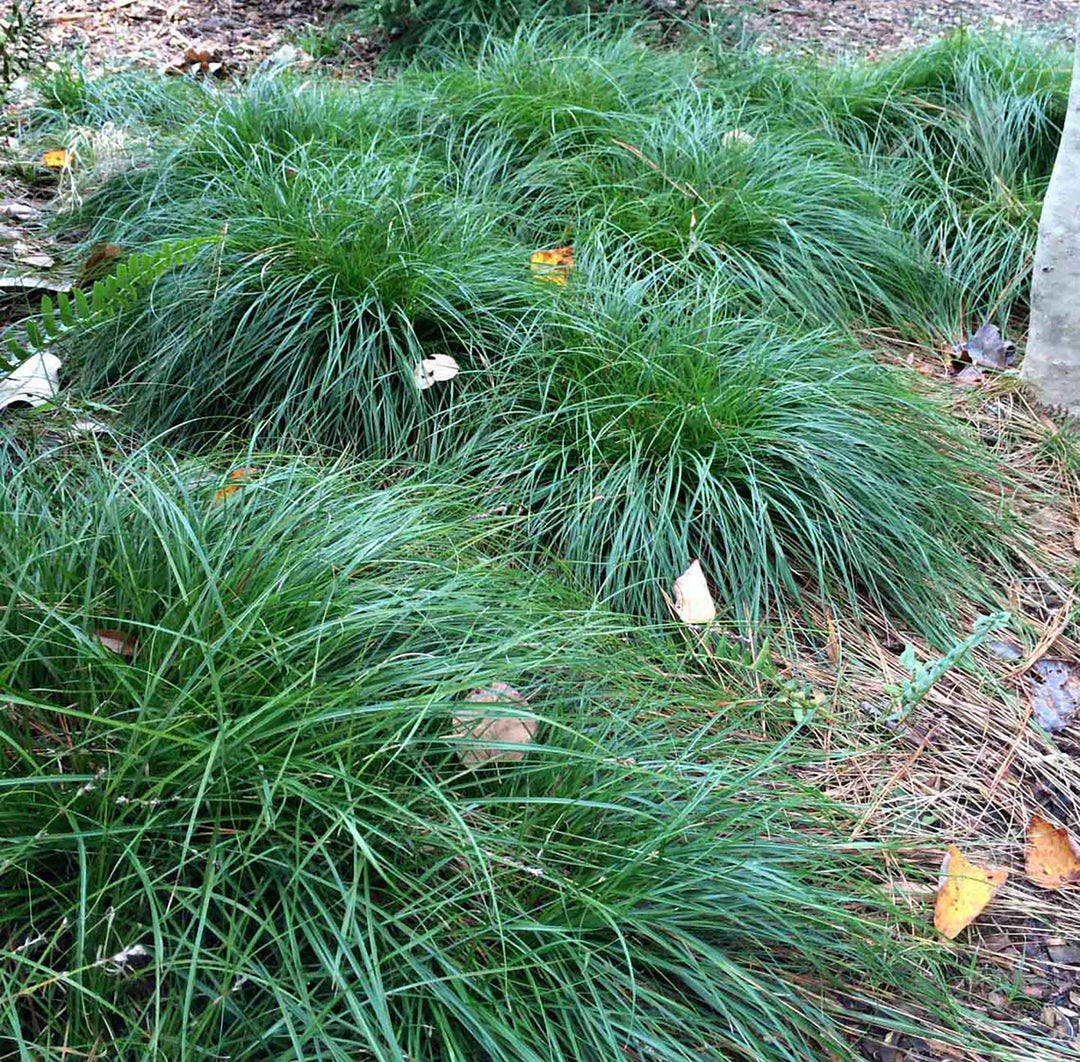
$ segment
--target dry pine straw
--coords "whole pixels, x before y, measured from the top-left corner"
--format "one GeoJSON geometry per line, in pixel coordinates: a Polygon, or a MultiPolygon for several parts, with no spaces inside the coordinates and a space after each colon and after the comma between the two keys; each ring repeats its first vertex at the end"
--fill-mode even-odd
{"type": "MultiPolygon", "coordinates": [[[[884,687],[907,677],[897,658],[911,641],[924,661],[940,654],[879,616],[857,626],[842,615],[815,615],[811,625],[824,634],[786,664],[785,673],[824,692],[829,700],[814,719],[815,736],[831,757],[808,770],[802,779],[861,812],[852,839],[882,839],[899,844],[896,858],[883,861],[882,878],[896,901],[930,923],[939,861],[948,844],[956,844],[977,863],[1009,866],[1012,875],[990,905],[958,941],[1010,980],[1021,970],[1021,1006],[1034,1007],[1080,993],[1078,954],[1055,963],[1053,949],[1080,944],[1080,886],[1049,892],[1026,881],[1023,874],[1024,835],[1032,814],[1040,814],[1080,835],[1080,712],[1064,730],[1046,737],[1033,722],[1027,667],[1044,655],[1080,662],[1080,630],[1076,627],[1073,574],[1080,557],[1080,480],[1064,466],[1048,457],[1043,446],[1058,427],[1023,394],[1014,371],[988,380],[978,390],[953,383],[957,414],[969,419],[1009,472],[1001,506],[1020,520],[1030,541],[1021,576],[1005,586],[998,572],[995,586],[1003,604],[1027,626],[1019,663],[979,649],[973,669],[955,668],[938,682],[891,739],[879,720],[892,710],[884,687]]],[[[1080,1048],[1080,1020],[1054,1031],[1043,1007],[1048,1057],[1057,1057],[1067,1041],[1080,1048]]],[[[940,378],[947,376],[940,351],[920,350],[901,359],[940,378]]],[[[972,605],[956,620],[957,638],[964,636],[981,610],[972,605]]],[[[1016,1009],[990,997],[988,1011],[1022,1021],[1016,1009]]]]}

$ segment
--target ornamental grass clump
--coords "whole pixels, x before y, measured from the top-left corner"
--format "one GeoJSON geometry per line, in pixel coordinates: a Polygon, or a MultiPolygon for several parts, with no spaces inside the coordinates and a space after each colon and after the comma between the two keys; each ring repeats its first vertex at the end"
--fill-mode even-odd
{"type": "Polygon", "coordinates": [[[964,227],[974,208],[949,174],[952,157],[982,129],[969,180],[1009,187],[1039,165],[1052,128],[1039,125],[1039,150],[1019,146],[1048,87],[1014,69],[987,74],[975,52],[934,53],[891,74],[825,84],[825,73],[740,54],[728,83],[708,51],[652,51],[628,34],[574,36],[563,23],[488,40],[475,59],[428,58],[388,85],[307,88],[282,75],[261,78],[194,123],[186,142],[158,144],[140,167],[108,181],[71,220],[90,225],[89,238],[133,249],[196,236],[213,240],[193,261],[164,275],[143,298],[78,339],[66,360],[84,387],[122,405],[133,424],[204,442],[260,424],[275,437],[436,466],[438,476],[473,477],[477,494],[520,515],[535,545],[558,554],[615,605],[654,616],[664,608],[659,590],[698,556],[719,588],[727,619],[787,617],[808,594],[851,607],[866,601],[926,633],[943,633],[953,597],[983,593],[973,569],[981,558],[1007,567],[1012,543],[995,518],[997,480],[988,460],[905,375],[876,366],[867,351],[881,336],[953,336],[960,306],[1014,305],[997,297],[1028,244],[993,212],[986,252],[964,227]],[[528,270],[531,252],[572,247],[580,268],[542,284],[528,270]],[[1015,107],[992,152],[988,87],[1009,85],[1015,107]],[[934,81],[940,100],[967,87],[968,111],[919,104],[917,93],[934,81]],[[415,375],[425,361],[438,363],[443,378],[424,390],[415,375]],[[841,122],[834,98],[851,82],[851,116],[841,122]]]}
{"type": "Polygon", "coordinates": [[[568,20],[522,26],[511,38],[489,37],[475,57],[448,57],[439,62],[420,63],[402,73],[396,105],[428,137],[437,136],[461,153],[479,141],[497,141],[515,165],[549,152],[564,156],[622,133],[640,117],[654,113],[692,90],[697,66],[693,54],[648,48],[633,31],[613,35],[598,29],[590,33],[584,23],[568,20]]]}
{"type": "Polygon", "coordinates": [[[865,599],[927,632],[942,633],[954,593],[980,594],[971,558],[983,553],[1006,565],[1010,540],[993,514],[995,473],[990,462],[942,409],[912,390],[911,382],[837,336],[738,312],[739,300],[712,286],[691,287],[675,267],[663,266],[646,275],[643,263],[618,263],[584,254],[542,339],[506,365],[509,379],[518,381],[512,407],[493,416],[466,453],[466,464],[485,482],[520,495],[530,534],[568,560],[601,594],[621,608],[650,613],[665,611],[659,591],[694,557],[700,557],[732,620],[781,613],[807,593],[824,595],[852,608],[865,599]]]}
{"type": "Polygon", "coordinates": [[[883,60],[818,64],[731,50],[714,52],[712,69],[700,80],[703,94],[741,111],[747,122],[799,129],[813,128],[854,152],[860,172],[886,203],[885,225],[915,242],[929,256],[940,279],[935,288],[933,327],[952,336],[968,327],[962,316],[978,321],[993,315],[1003,326],[1025,306],[1039,210],[1057,148],[1068,97],[1071,57],[1065,49],[1022,37],[964,32],[953,34],[911,52],[883,60]]]}
{"type": "Polygon", "coordinates": [[[0,736],[6,768],[0,811],[0,1016],[11,1047],[47,1060],[95,1050],[188,1058],[315,1056],[393,1060],[612,1058],[630,1053],[683,1062],[718,1053],[771,1061],[853,1055],[821,985],[908,988],[949,1015],[929,948],[891,946],[891,931],[909,934],[867,881],[875,852],[849,845],[843,812],[782,778],[797,749],[747,735],[752,727],[673,651],[506,557],[505,528],[496,520],[478,520],[469,493],[407,483],[375,490],[334,469],[251,453],[213,470],[139,452],[117,467],[94,458],[11,468],[0,516],[1,677],[7,708],[0,736]],[[476,766],[456,721],[472,691],[511,688],[520,699],[484,703],[482,711],[528,718],[536,737],[476,766]]]}
{"type": "Polygon", "coordinates": [[[280,160],[273,152],[253,153],[245,167],[208,174],[203,196],[184,159],[169,157],[157,178],[142,178],[122,206],[116,198],[112,231],[121,242],[135,233],[212,236],[215,242],[196,261],[166,276],[149,297],[81,342],[75,358],[85,388],[110,387],[132,416],[157,428],[183,427],[188,434],[238,430],[258,421],[278,432],[380,453],[427,452],[442,425],[428,423],[439,397],[422,400],[414,379],[417,364],[438,353],[456,359],[464,370],[479,371],[525,334],[549,293],[529,281],[526,250],[505,234],[499,211],[485,201],[451,195],[436,185],[424,161],[373,148],[324,161],[318,148],[306,144],[280,160]]]}
{"type": "Polygon", "coordinates": [[[861,172],[858,157],[845,147],[807,130],[773,129],[730,106],[692,97],[644,121],[628,122],[621,132],[568,159],[553,154],[533,163],[507,183],[506,194],[515,199],[523,216],[538,230],[551,218],[566,218],[577,232],[600,232],[608,246],[625,245],[695,266],[703,275],[734,283],[745,293],[748,309],[767,312],[779,305],[818,325],[892,322],[906,331],[917,331],[929,317],[941,283],[931,261],[913,239],[888,225],[887,202],[861,172]]]}

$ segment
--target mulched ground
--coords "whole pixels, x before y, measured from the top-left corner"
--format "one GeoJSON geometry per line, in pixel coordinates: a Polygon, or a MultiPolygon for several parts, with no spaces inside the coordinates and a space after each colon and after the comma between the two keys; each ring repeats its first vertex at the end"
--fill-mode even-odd
{"type": "Polygon", "coordinates": [[[1078,0],[768,0],[747,6],[758,10],[746,13],[742,22],[749,33],[762,36],[767,47],[811,48],[832,53],[851,52],[874,54],[918,44],[955,28],[993,26],[1046,30],[1055,37],[1071,39],[1080,13],[1078,0]]]}
{"type": "MultiPolygon", "coordinates": [[[[230,68],[243,67],[264,58],[313,21],[324,24],[342,12],[338,0],[105,0],[39,0],[45,39],[52,52],[80,55],[90,68],[133,61],[161,68],[188,50],[213,53],[230,68]]],[[[693,0],[657,0],[657,5],[701,13],[710,7],[717,17],[760,39],[763,49],[795,48],[829,53],[858,52],[872,55],[922,42],[958,27],[994,25],[1042,29],[1057,37],[1070,38],[1080,14],[1080,0],[757,0],[753,2],[698,3],[693,0]]],[[[366,70],[378,50],[363,38],[350,41],[340,58],[344,67],[366,70]]]]}
{"type": "Polygon", "coordinates": [[[135,61],[161,69],[189,49],[219,54],[228,67],[236,69],[261,59],[292,38],[303,26],[317,21],[324,24],[338,6],[337,0],[106,0],[39,0],[45,40],[51,51],[80,56],[90,69],[135,61]]]}

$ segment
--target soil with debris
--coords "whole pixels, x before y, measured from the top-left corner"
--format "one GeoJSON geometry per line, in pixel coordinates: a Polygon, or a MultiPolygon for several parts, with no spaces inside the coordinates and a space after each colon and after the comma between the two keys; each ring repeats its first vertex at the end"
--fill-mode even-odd
{"type": "MultiPolygon", "coordinates": [[[[312,22],[324,25],[344,11],[339,0],[106,0],[38,0],[46,45],[54,52],[80,55],[89,68],[134,61],[163,69],[188,51],[214,55],[228,71],[262,60],[312,22]]],[[[1070,38],[1080,14],[1080,0],[759,0],[752,2],[697,3],[692,0],[666,1],[656,6],[699,15],[706,11],[760,40],[766,49],[797,48],[830,53],[857,52],[872,55],[917,44],[959,27],[994,25],[1046,30],[1056,37],[1070,38]]],[[[345,41],[340,59],[346,69],[368,70],[377,54],[376,42],[356,36],[345,41]]]]}
{"type": "Polygon", "coordinates": [[[206,52],[219,57],[227,72],[237,71],[271,53],[311,23],[325,24],[339,5],[337,0],[106,0],[38,0],[43,35],[49,51],[80,56],[89,69],[135,62],[162,69],[174,64],[186,51],[206,52]]]}
{"type": "Polygon", "coordinates": [[[1080,14],[1079,0],[767,0],[749,5],[741,21],[747,33],[760,36],[769,48],[811,48],[833,54],[852,52],[874,55],[919,44],[956,28],[994,27],[1048,31],[1054,38],[1071,40],[1080,14]]]}

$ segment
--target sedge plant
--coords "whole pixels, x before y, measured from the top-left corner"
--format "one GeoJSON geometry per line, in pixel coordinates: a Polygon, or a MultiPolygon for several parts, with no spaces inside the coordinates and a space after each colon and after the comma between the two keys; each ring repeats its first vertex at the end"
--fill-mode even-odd
{"type": "Polygon", "coordinates": [[[276,455],[241,455],[242,475],[144,450],[121,461],[95,457],[14,467],[0,514],[4,711],[0,852],[0,1009],[6,1042],[21,1054],[55,1061],[107,1042],[113,1052],[188,1059],[305,1057],[533,1060],[637,1055],[687,1062],[704,1054],[772,1061],[853,1056],[821,988],[858,977],[936,1007],[945,1022],[963,1019],[941,990],[931,951],[869,885],[875,853],[846,844],[843,810],[783,779],[800,751],[747,736],[737,701],[720,717],[715,683],[694,675],[663,643],[510,560],[501,521],[483,516],[466,492],[407,480],[359,489],[353,474],[276,455]],[[510,685],[524,698],[482,709],[531,719],[536,739],[480,766],[461,754],[477,746],[455,726],[471,690],[510,685]]]}

